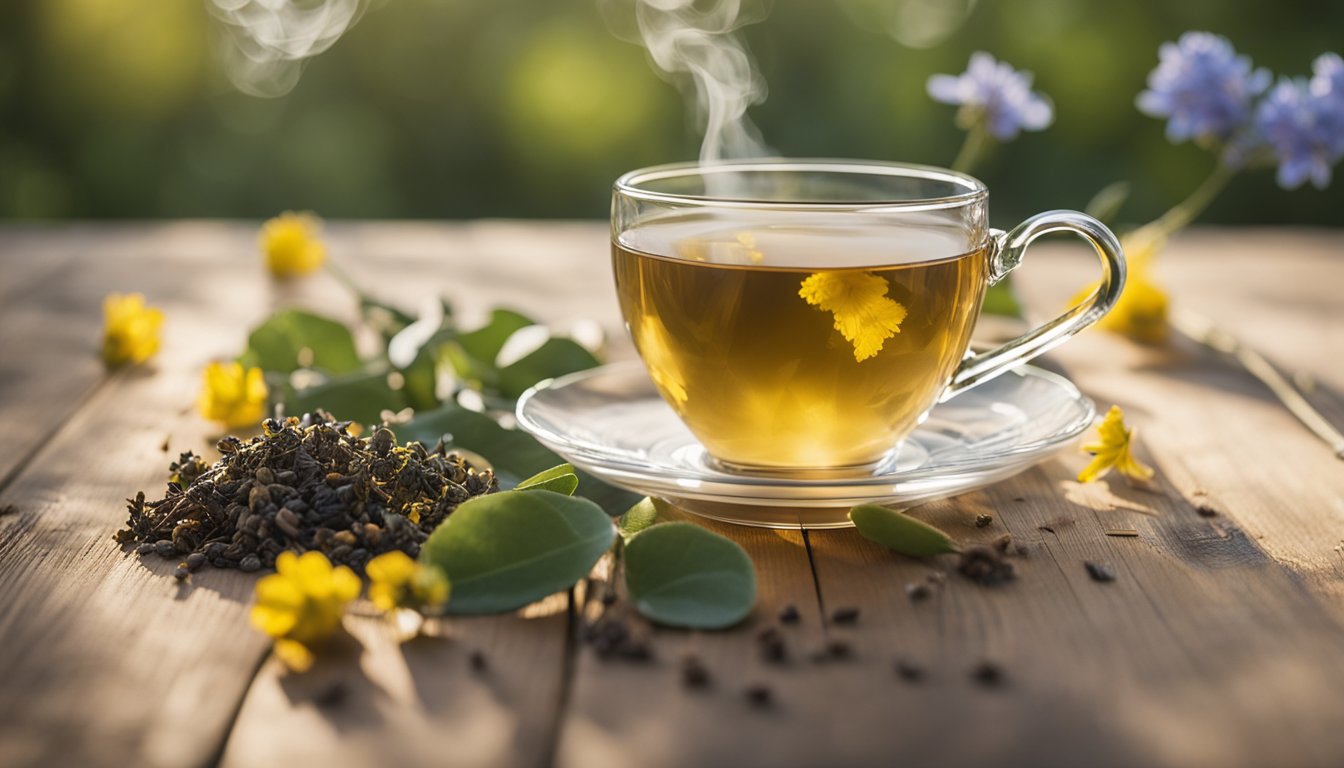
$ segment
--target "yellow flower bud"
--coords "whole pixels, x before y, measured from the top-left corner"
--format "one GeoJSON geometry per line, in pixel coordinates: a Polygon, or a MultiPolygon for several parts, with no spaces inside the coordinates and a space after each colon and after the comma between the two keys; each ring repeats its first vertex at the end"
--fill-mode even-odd
{"type": "Polygon", "coordinates": [[[281,553],[276,560],[276,573],[262,578],[256,584],[254,605],[251,612],[251,621],[255,627],[275,640],[275,654],[294,671],[303,671],[312,665],[314,648],[340,628],[345,606],[359,594],[360,580],[347,566],[334,567],[321,552],[309,551],[300,556],[287,551],[281,553]]]}
{"type": "Polygon", "coordinates": [[[150,359],[160,347],[160,331],[164,318],[162,310],[145,305],[145,297],[141,294],[122,294],[112,293],[104,299],[104,325],[102,343],[102,358],[109,368],[129,363],[142,363],[150,359]]]}
{"type": "Polygon", "coordinates": [[[389,612],[398,608],[427,609],[437,609],[447,602],[450,590],[448,580],[440,569],[417,562],[401,551],[391,551],[370,560],[366,566],[366,573],[370,579],[369,598],[382,611],[389,612]]]}
{"type": "Polygon", "coordinates": [[[199,410],[205,418],[222,423],[225,427],[233,429],[254,426],[265,417],[268,392],[261,369],[256,367],[245,369],[239,362],[210,362],[203,371],[203,387],[198,399],[199,410]]]}
{"type": "Polygon", "coordinates": [[[326,249],[321,237],[322,221],[311,213],[286,212],[263,223],[258,241],[269,271],[277,278],[285,279],[308,274],[320,268],[325,261],[326,249]]]}

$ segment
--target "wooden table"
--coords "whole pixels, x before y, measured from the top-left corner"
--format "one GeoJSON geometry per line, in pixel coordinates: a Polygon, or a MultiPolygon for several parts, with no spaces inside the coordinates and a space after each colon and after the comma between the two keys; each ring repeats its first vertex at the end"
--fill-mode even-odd
{"type": "MultiPolygon", "coordinates": [[[[991,489],[928,505],[918,513],[964,541],[988,541],[1007,531],[1024,547],[1015,583],[991,590],[950,574],[930,600],[910,601],[902,588],[952,564],[903,559],[847,531],[803,533],[710,526],[742,543],[758,568],[760,602],[752,618],[728,633],[652,630],[653,662],[601,661],[581,640],[583,594],[556,596],[514,615],[447,621],[438,635],[401,644],[379,621],[348,619],[355,640],[329,650],[307,676],[285,676],[247,620],[254,575],[206,570],[179,587],[171,562],[125,555],[110,539],[125,517],[123,497],[160,488],[171,456],[210,445],[214,429],[192,410],[202,364],[241,349],[247,329],[280,302],[300,302],[349,315],[352,303],[323,275],[287,288],[270,284],[256,255],[252,223],[8,226],[0,230],[0,679],[0,765],[225,766],[355,765],[764,766],[1014,765],[1033,766],[1344,766],[1344,465],[1286,413],[1257,380],[1187,340],[1154,349],[1094,331],[1053,357],[1102,408],[1119,402],[1139,431],[1142,455],[1159,468],[1155,491],[1072,480],[1087,458],[1072,450],[991,489]],[[151,366],[105,374],[96,352],[103,295],[112,290],[144,292],[168,313],[163,349],[151,366]],[[798,606],[802,622],[784,629],[792,660],[781,667],[763,661],[754,636],[787,604],[798,606]],[[708,691],[683,689],[679,661],[694,652],[714,677],[708,691]],[[813,664],[807,655],[838,639],[850,644],[852,659],[813,664]],[[773,708],[749,707],[743,690],[761,681],[773,688],[773,708]],[[983,686],[969,672],[985,660],[1000,665],[1002,685],[983,686]],[[838,627],[827,616],[843,605],[861,609],[858,624],[838,627]],[[1111,584],[1090,580],[1083,561],[1103,563],[1117,575],[1111,584]],[[917,684],[893,673],[897,658],[926,670],[917,684]],[[1107,537],[1109,528],[1135,528],[1135,538],[1107,537]],[[469,658],[484,652],[488,669],[473,671],[469,658]],[[995,516],[985,529],[972,524],[981,512],[995,516]]],[[[442,292],[468,316],[504,302],[554,321],[593,317],[619,335],[601,223],[333,223],[329,236],[335,257],[383,297],[411,304],[442,292]]],[[[1344,232],[1237,228],[1182,235],[1164,256],[1160,272],[1180,306],[1205,313],[1286,368],[1315,378],[1314,402],[1339,425],[1344,419],[1344,232]]],[[[1021,280],[1035,307],[1052,307],[1089,273],[1074,251],[1046,245],[1031,252],[1021,280]]]]}

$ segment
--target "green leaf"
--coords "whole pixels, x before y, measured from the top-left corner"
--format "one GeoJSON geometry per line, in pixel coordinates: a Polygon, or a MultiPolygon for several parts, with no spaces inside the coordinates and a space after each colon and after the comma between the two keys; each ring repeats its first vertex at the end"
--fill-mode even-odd
{"type": "Polygon", "coordinates": [[[513,490],[545,490],[572,496],[579,485],[579,481],[574,469],[571,465],[566,463],[541,472],[519,483],[513,490]]]}
{"type": "Polygon", "coordinates": [[[504,492],[477,497],[462,504],[432,533],[422,548],[420,559],[443,570],[452,584],[452,596],[446,610],[459,614],[499,613],[515,610],[548,595],[569,588],[586,576],[614,541],[615,530],[609,517],[593,502],[543,490],[523,492],[504,492]]]}
{"type": "Polygon", "coordinates": [[[396,306],[373,298],[367,295],[361,295],[359,299],[361,314],[365,323],[382,337],[385,343],[389,342],[395,335],[414,323],[416,319],[396,306]]]}
{"type": "Polygon", "coordinates": [[[901,554],[916,558],[958,552],[957,547],[944,532],[926,523],[897,511],[875,504],[864,504],[851,509],[849,516],[861,535],[870,540],[888,547],[901,554]]]}
{"type": "Polygon", "coordinates": [[[421,345],[408,365],[398,369],[404,380],[403,390],[407,403],[418,412],[436,409],[440,404],[437,394],[437,387],[440,362],[443,358],[443,350],[446,343],[453,338],[453,329],[446,319],[443,325],[421,345]]]}
{"type": "Polygon", "coordinates": [[[593,354],[573,340],[564,338],[550,338],[537,349],[511,364],[499,369],[498,387],[505,396],[516,398],[539,381],[598,366],[599,362],[593,354]]]}
{"type": "Polygon", "coordinates": [[[503,485],[509,486],[563,462],[563,460],[547,449],[525,432],[504,428],[487,415],[466,409],[454,403],[448,403],[437,409],[419,414],[408,423],[393,426],[393,430],[401,441],[418,441],[431,448],[440,438],[448,436],[451,444],[477,453],[490,461],[503,485]]]}
{"type": "Polygon", "coordinates": [[[649,497],[645,497],[626,511],[618,520],[618,530],[620,534],[627,542],[637,534],[655,524],[657,517],[657,509],[653,500],[649,497]]]}
{"type": "Polygon", "coordinates": [[[1086,213],[1103,222],[1109,224],[1117,215],[1131,193],[1131,185],[1125,181],[1117,181],[1106,186],[1096,193],[1084,209],[1086,213]]]}
{"type": "Polygon", "coordinates": [[[671,522],[652,526],[630,540],[625,549],[625,576],[627,588],[639,613],[661,624],[688,628],[721,629],[737,623],[751,612],[755,602],[755,576],[751,561],[743,549],[730,540],[688,522],[671,522]]]}
{"type": "Polygon", "coordinates": [[[497,387],[499,378],[499,372],[496,362],[498,354],[510,336],[522,328],[537,324],[529,318],[511,310],[501,308],[493,311],[489,322],[484,326],[473,331],[459,335],[445,348],[445,354],[455,369],[459,377],[483,387],[497,387]]]}
{"type": "Polygon", "coordinates": [[[277,312],[251,333],[243,358],[250,364],[259,366],[266,371],[290,373],[301,367],[309,367],[336,374],[346,373],[360,369],[361,365],[351,332],[341,323],[299,309],[287,309],[277,312]],[[305,360],[306,366],[300,364],[300,358],[306,348],[311,354],[311,361],[305,360]]]}
{"type": "Polygon", "coordinates": [[[286,414],[296,416],[321,408],[327,410],[340,420],[353,420],[365,425],[375,425],[382,422],[381,414],[384,409],[398,411],[405,407],[405,402],[400,392],[392,390],[388,385],[386,372],[361,372],[332,378],[320,384],[298,390],[287,387],[284,402],[286,414]]]}

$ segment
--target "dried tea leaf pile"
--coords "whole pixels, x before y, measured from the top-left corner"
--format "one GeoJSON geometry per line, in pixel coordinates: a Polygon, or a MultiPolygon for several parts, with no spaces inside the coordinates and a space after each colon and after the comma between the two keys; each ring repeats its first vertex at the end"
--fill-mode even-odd
{"type": "Polygon", "coordinates": [[[392,432],[383,426],[364,438],[349,434],[348,425],[321,411],[299,418],[265,421],[263,435],[247,441],[228,436],[217,444],[223,457],[212,466],[190,452],[171,465],[172,477],[165,498],[148,502],[143,491],[130,501],[128,526],[115,535],[120,544],[140,543],[137,552],[183,559],[194,570],[204,563],[249,571],[272,567],[281,551],[322,551],[334,564],[346,564],[360,572],[371,557],[396,549],[416,558],[425,539],[463,501],[498,489],[492,470],[476,468],[440,443],[432,450],[414,442],[399,446],[392,432]]]}

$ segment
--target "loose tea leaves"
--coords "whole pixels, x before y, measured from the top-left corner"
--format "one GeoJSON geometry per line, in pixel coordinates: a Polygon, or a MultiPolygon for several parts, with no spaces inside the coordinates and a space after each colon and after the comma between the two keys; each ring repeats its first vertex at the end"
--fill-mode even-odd
{"type": "Polygon", "coordinates": [[[446,451],[442,443],[429,450],[419,443],[398,445],[392,431],[381,427],[364,439],[349,433],[349,422],[339,422],[323,411],[302,417],[264,422],[264,434],[247,441],[228,436],[217,444],[223,458],[209,466],[193,453],[185,454],[171,465],[172,479],[162,500],[148,501],[143,491],[130,501],[127,527],[115,535],[120,544],[140,543],[137,552],[178,559],[196,553],[212,565],[252,571],[273,567],[280,552],[321,551],[334,563],[361,570],[371,557],[395,549],[415,558],[428,535],[464,501],[494,491],[498,485],[490,469],[478,470],[458,454],[446,451]]]}

